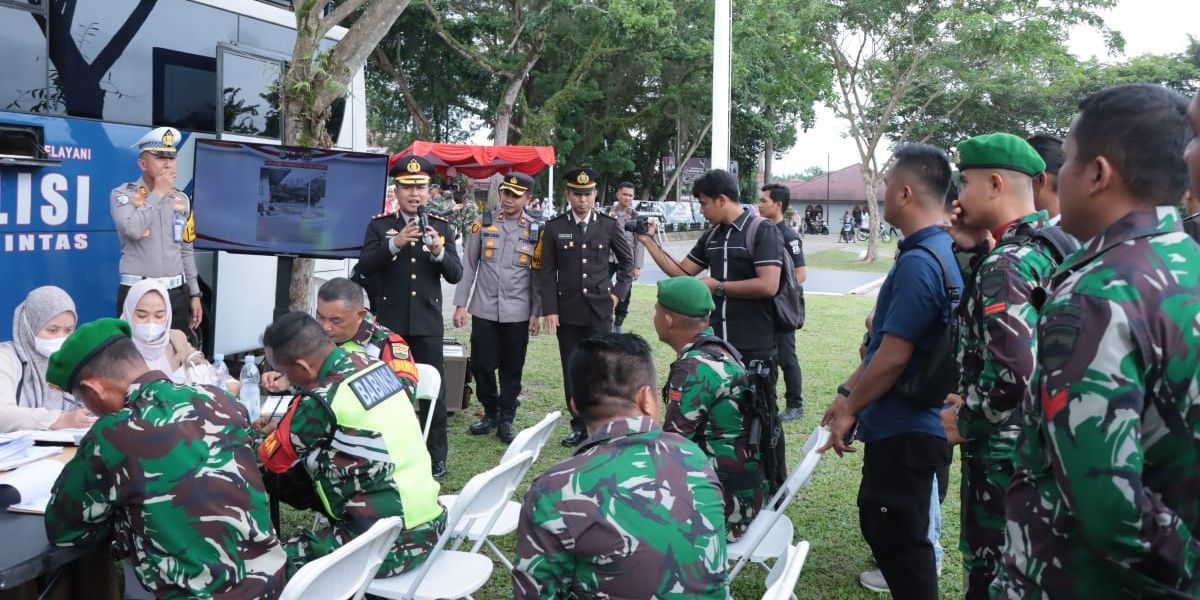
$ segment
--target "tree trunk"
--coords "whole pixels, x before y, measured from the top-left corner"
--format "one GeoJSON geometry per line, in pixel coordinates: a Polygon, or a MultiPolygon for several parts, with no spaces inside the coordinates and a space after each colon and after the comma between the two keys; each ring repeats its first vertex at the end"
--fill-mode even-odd
{"type": "Polygon", "coordinates": [[[865,163],[862,167],[862,176],[866,185],[865,194],[867,202],[868,220],[868,242],[867,255],[863,262],[873,263],[877,260],[878,250],[878,235],[880,220],[877,198],[878,176],[871,167],[865,163]]]}
{"type": "Polygon", "coordinates": [[[679,158],[671,178],[665,187],[663,192],[657,199],[658,202],[662,202],[673,186],[680,181],[680,177],[684,169],[684,165],[694,154],[703,140],[704,140],[711,128],[712,123],[710,119],[706,124],[702,131],[695,137],[693,142],[684,155],[679,158]]]}
{"type": "Polygon", "coordinates": [[[762,175],[763,184],[769,183],[772,176],[772,165],[774,150],[773,138],[769,135],[765,138],[764,145],[763,170],[762,175]]]}

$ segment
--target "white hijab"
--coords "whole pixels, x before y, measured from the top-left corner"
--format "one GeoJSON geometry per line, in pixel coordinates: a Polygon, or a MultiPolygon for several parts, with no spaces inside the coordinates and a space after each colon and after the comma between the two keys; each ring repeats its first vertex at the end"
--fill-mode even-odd
{"type": "Polygon", "coordinates": [[[142,341],[136,334],[131,337],[150,370],[156,370],[171,375],[172,370],[165,354],[166,348],[169,342],[172,323],[172,313],[168,290],[155,279],[143,279],[131,287],[124,301],[121,319],[129,323],[132,327],[136,327],[133,320],[136,306],[147,293],[156,292],[160,294],[166,308],[166,319],[164,332],[157,338],[150,341],[142,341]]]}
{"type": "Polygon", "coordinates": [[[70,407],[65,406],[62,392],[49,386],[46,380],[47,358],[36,351],[34,337],[53,318],[64,312],[68,312],[77,317],[75,305],[69,295],[63,289],[53,286],[42,286],[31,291],[14,312],[12,347],[22,365],[21,391],[18,400],[18,406],[63,410],[70,407]]]}

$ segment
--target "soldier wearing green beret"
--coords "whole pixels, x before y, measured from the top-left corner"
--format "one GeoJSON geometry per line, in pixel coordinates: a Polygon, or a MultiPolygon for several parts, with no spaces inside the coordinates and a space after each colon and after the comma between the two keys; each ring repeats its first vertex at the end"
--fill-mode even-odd
{"type": "Polygon", "coordinates": [[[998,573],[1004,541],[1004,495],[1013,471],[1013,448],[1019,432],[1017,408],[1029,384],[1035,364],[1037,307],[1032,299],[1036,290],[1049,286],[1049,277],[1063,258],[1044,235],[1049,216],[1035,208],[1034,180],[1046,168],[1043,160],[1028,142],[1008,133],[994,133],[969,139],[956,146],[961,187],[951,231],[966,287],[959,316],[965,322],[958,352],[962,372],[958,392],[948,399],[952,407],[943,410],[942,420],[949,442],[962,444],[961,544],[966,572],[966,599],[987,598],[989,585],[998,573]]]}
{"type": "Polygon", "coordinates": [[[48,539],[58,546],[86,546],[112,537],[116,556],[128,556],[140,583],[160,598],[232,597],[243,598],[276,597],[284,588],[286,554],[271,528],[268,501],[253,450],[246,411],[231,396],[212,386],[197,388],[173,384],[165,373],[150,371],[130,337],[130,324],[117,319],[101,319],[78,328],[49,360],[47,381],[74,396],[99,417],[54,485],[44,519],[48,539]]]}
{"type": "Polygon", "coordinates": [[[679,355],[670,367],[667,382],[662,392],[666,407],[663,426],[664,431],[678,433],[695,443],[711,458],[724,493],[727,541],[736,541],[745,531],[767,498],[768,486],[761,464],[758,446],[751,444],[749,430],[753,419],[752,412],[745,404],[748,399],[745,372],[739,352],[723,339],[715,335],[709,323],[709,314],[715,307],[711,294],[704,283],[694,277],[680,276],[658,282],[658,301],[655,307],[654,323],[659,339],[672,347],[679,355]]]}

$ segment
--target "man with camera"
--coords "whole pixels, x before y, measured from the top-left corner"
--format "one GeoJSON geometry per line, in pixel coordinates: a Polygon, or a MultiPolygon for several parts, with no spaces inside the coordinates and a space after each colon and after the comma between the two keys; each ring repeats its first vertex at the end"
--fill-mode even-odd
{"type": "MultiPolygon", "coordinates": [[[[634,235],[639,229],[645,226],[645,221],[639,219],[632,203],[635,196],[635,186],[630,182],[626,181],[619,184],[616,192],[617,202],[609,207],[607,214],[616,219],[632,245],[634,259],[632,277],[634,282],[639,278],[644,259],[644,248],[634,235]]],[[[620,300],[616,307],[614,314],[613,332],[621,333],[624,320],[628,314],[632,285],[620,300]]],[[[618,264],[614,253],[609,262],[611,277],[615,277],[618,271],[618,264]]]]}
{"type": "Polygon", "coordinates": [[[716,335],[728,342],[740,353],[748,370],[759,369],[767,376],[757,383],[764,396],[763,400],[770,408],[771,416],[762,428],[766,446],[762,447],[765,476],[773,489],[781,484],[786,474],[784,444],[775,394],[776,376],[775,311],[772,300],[780,287],[783,249],[777,228],[765,219],[755,217],[750,209],[738,202],[739,191],[737,178],[727,171],[717,169],[707,172],[694,182],[692,193],[699,201],[701,212],[713,227],[706,232],[682,261],[675,261],[655,240],[656,224],[650,222],[645,230],[637,235],[657,265],[669,276],[696,275],[707,269],[710,276],[700,278],[712,295],[715,304],[709,320],[716,335]]]}
{"type": "Polygon", "coordinates": [[[538,240],[533,259],[535,293],[540,294],[545,333],[557,336],[563,377],[565,402],[572,415],[572,433],[561,442],[564,446],[575,447],[587,438],[583,423],[571,406],[569,374],[567,368],[568,358],[581,341],[592,336],[611,332],[614,308],[628,292],[632,281],[633,256],[629,240],[614,219],[595,210],[597,173],[589,167],[568,170],[565,179],[570,209],[548,222],[538,240]],[[609,277],[609,255],[617,258],[616,284],[609,277]]]}
{"type": "Polygon", "coordinates": [[[861,364],[838,389],[833,403],[821,422],[831,430],[831,440],[821,451],[832,448],[839,454],[855,451],[849,447],[855,435],[865,443],[862,480],[858,497],[860,527],[894,599],[934,600],[939,596],[933,544],[929,538],[931,491],[936,470],[948,464],[952,455],[940,422],[940,409],[948,391],[926,391],[937,386],[946,375],[926,368],[954,360],[954,351],[943,342],[963,282],[953,255],[951,236],[939,227],[951,174],[950,162],[942,150],[918,143],[899,147],[886,174],[884,218],[905,233],[895,265],[879,291],[868,348],[861,364]]]}

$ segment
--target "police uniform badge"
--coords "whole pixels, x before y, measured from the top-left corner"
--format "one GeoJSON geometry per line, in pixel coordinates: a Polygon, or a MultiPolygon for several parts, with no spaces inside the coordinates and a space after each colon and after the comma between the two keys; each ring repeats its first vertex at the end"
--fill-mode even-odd
{"type": "Polygon", "coordinates": [[[129,203],[131,198],[124,194],[120,194],[116,196],[115,200],[118,206],[122,206],[129,203]]]}
{"type": "Polygon", "coordinates": [[[476,221],[471,224],[470,232],[473,236],[480,232],[482,226],[479,221],[476,221]]]}
{"type": "Polygon", "coordinates": [[[586,185],[590,182],[590,178],[586,172],[580,172],[576,178],[576,182],[581,185],[586,185]]]}
{"type": "Polygon", "coordinates": [[[418,173],[422,171],[421,166],[419,162],[414,158],[410,159],[406,166],[406,171],[409,173],[418,173]]]}

